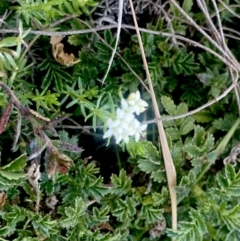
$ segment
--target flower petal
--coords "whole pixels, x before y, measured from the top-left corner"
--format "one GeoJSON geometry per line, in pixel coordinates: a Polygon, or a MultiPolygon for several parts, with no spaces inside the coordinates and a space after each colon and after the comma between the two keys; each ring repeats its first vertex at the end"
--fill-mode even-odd
{"type": "Polygon", "coordinates": [[[129,137],[130,136],[127,135],[123,136],[123,139],[125,143],[128,143],[129,141],[129,137]]]}
{"type": "Polygon", "coordinates": [[[127,100],[135,100],[136,96],[136,94],[135,93],[131,93],[128,97],[127,100]]]}
{"type": "Polygon", "coordinates": [[[143,124],[142,126],[141,124],[139,128],[141,132],[145,130],[146,130],[147,126],[147,124],[143,124]]]}
{"type": "Polygon", "coordinates": [[[140,93],[137,89],[135,96],[135,99],[138,100],[140,99],[140,93]]]}
{"type": "Polygon", "coordinates": [[[118,144],[122,139],[122,135],[119,135],[117,139],[115,136],[116,140],[116,144],[118,144]]]}
{"type": "Polygon", "coordinates": [[[148,106],[148,103],[146,101],[142,100],[139,101],[141,106],[146,107],[148,106]]]}
{"type": "Polygon", "coordinates": [[[135,140],[137,143],[140,139],[140,133],[137,132],[135,135],[135,140]]]}
{"type": "Polygon", "coordinates": [[[133,106],[137,103],[136,102],[135,100],[128,100],[128,104],[130,105],[134,105],[133,106]]]}
{"type": "Polygon", "coordinates": [[[128,104],[126,100],[125,99],[121,99],[121,105],[123,110],[127,110],[128,108],[128,104]]]}
{"type": "Polygon", "coordinates": [[[113,135],[112,130],[110,129],[108,130],[107,130],[103,136],[103,139],[107,138],[113,135]]]}

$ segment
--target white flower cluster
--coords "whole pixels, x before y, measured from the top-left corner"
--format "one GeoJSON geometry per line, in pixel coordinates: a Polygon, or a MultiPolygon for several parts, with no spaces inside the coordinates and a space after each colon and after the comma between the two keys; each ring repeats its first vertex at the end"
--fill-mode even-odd
{"type": "Polygon", "coordinates": [[[117,108],[116,114],[116,118],[114,120],[110,118],[108,119],[106,124],[107,124],[108,129],[105,133],[103,137],[103,138],[107,138],[113,136],[115,137],[116,141],[117,144],[123,140],[126,143],[128,143],[130,135],[135,137],[135,141],[139,141],[141,132],[145,130],[147,128],[147,124],[141,125],[140,122],[135,118],[134,113],[138,115],[146,110],[147,105],[148,106],[147,102],[146,102],[140,98],[140,92],[138,91],[135,93],[131,93],[127,99],[122,99],[121,102],[121,107],[123,108],[117,108]]]}

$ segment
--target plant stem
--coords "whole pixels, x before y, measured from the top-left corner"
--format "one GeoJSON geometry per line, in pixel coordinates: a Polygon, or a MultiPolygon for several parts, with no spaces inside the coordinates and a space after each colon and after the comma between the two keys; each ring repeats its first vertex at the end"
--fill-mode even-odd
{"type": "Polygon", "coordinates": [[[198,183],[216,160],[222,153],[223,151],[226,147],[233,135],[237,129],[240,123],[240,118],[238,118],[234,124],[228,132],[224,137],[214,152],[214,157],[209,160],[208,164],[204,167],[202,171],[198,177],[196,181],[196,183],[198,183]]]}
{"type": "Polygon", "coordinates": [[[154,109],[155,114],[156,118],[160,120],[157,123],[160,141],[165,167],[170,195],[171,202],[172,222],[172,229],[175,230],[177,229],[177,199],[175,187],[176,187],[176,172],[170,152],[166,136],[161,119],[161,115],[160,114],[159,109],[154,91],[152,83],[148,66],[145,54],[141,37],[136,18],[135,12],[132,1],[133,0],[129,0],[130,4],[133,18],[136,30],[139,45],[146,74],[148,82],[154,109]]]}

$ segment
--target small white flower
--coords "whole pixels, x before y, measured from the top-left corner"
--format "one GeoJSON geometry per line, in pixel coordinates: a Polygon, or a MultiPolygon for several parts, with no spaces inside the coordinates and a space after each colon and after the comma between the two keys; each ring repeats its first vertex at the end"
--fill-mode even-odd
{"type": "Polygon", "coordinates": [[[116,143],[117,144],[122,140],[126,143],[130,142],[129,141],[129,135],[127,131],[125,131],[120,134],[116,136],[115,135],[116,143]]]}
{"type": "Polygon", "coordinates": [[[140,125],[135,131],[135,141],[138,142],[140,140],[140,136],[143,131],[146,130],[147,126],[147,124],[142,124],[144,125],[140,125]]]}
{"type": "Polygon", "coordinates": [[[130,125],[131,130],[129,130],[129,135],[131,136],[135,136],[135,141],[138,142],[140,138],[140,136],[142,132],[143,131],[147,128],[147,124],[141,125],[141,123],[136,119],[134,119],[134,120],[131,126],[130,125]]]}
{"type": "Polygon", "coordinates": [[[131,113],[127,113],[121,109],[118,108],[116,112],[117,113],[116,115],[116,119],[120,121],[122,125],[126,124],[127,125],[132,122],[133,118],[134,120],[134,115],[131,113]]]}
{"type": "Polygon", "coordinates": [[[125,111],[127,110],[129,106],[128,105],[127,101],[125,99],[121,99],[121,102],[122,110],[125,111]]]}
{"type": "Polygon", "coordinates": [[[129,128],[129,135],[132,136],[134,135],[136,130],[140,124],[140,123],[135,117],[134,120],[130,123],[129,128]]]}
{"type": "Polygon", "coordinates": [[[131,93],[128,98],[127,101],[128,105],[133,108],[137,115],[138,115],[146,110],[147,105],[148,106],[147,102],[146,102],[140,98],[140,92],[138,91],[135,93],[131,93]]]}
{"type": "Polygon", "coordinates": [[[108,129],[105,133],[103,137],[104,139],[113,136],[111,135],[115,135],[115,133],[119,132],[120,121],[118,119],[114,120],[113,121],[110,117],[107,121],[107,125],[108,129]]]}
{"type": "Polygon", "coordinates": [[[114,136],[116,140],[116,144],[121,143],[119,142],[123,141],[126,143],[130,142],[129,141],[129,137],[134,135],[135,141],[139,141],[141,133],[147,128],[147,125],[141,125],[141,123],[137,120],[133,114],[135,111],[137,115],[141,113],[145,110],[148,105],[147,102],[143,101],[140,97],[140,92],[138,91],[135,93],[130,94],[127,100],[123,99],[121,101],[121,105],[122,109],[118,108],[117,107],[116,113],[116,117],[114,120],[110,118],[107,120],[106,124],[108,129],[105,133],[103,137],[104,138],[108,138],[112,136],[114,136]]]}
{"type": "Polygon", "coordinates": [[[124,99],[122,99],[121,102],[122,110],[126,113],[134,113],[135,111],[135,107],[134,106],[130,106],[126,100],[124,99]]]}

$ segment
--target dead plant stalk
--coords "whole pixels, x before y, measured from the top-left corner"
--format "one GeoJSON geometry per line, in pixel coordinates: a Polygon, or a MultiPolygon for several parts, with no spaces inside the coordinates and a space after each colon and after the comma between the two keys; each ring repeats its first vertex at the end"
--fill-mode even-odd
{"type": "Polygon", "coordinates": [[[176,188],[176,172],[170,152],[162,122],[160,113],[153,87],[147,62],[140,33],[137,22],[135,12],[133,5],[132,0],[129,0],[131,8],[132,14],[137,35],[140,49],[145,69],[149,87],[150,91],[151,98],[153,103],[154,110],[156,118],[160,120],[157,123],[160,140],[160,144],[162,149],[163,156],[165,167],[170,195],[171,202],[172,224],[172,229],[176,230],[177,228],[177,200],[175,186],[176,188]]]}

